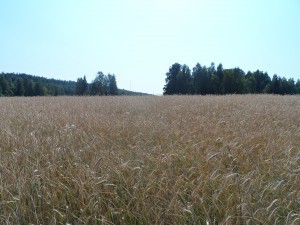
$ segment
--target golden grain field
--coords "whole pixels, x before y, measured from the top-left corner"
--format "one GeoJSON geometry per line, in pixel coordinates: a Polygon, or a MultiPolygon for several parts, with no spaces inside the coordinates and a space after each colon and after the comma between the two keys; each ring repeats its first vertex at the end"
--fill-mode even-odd
{"type": "Polygon", "coordinates": [[[300,96],[244,95],[222,96],[101,97],[60,97],[0,98],[0,224],[164,224],[300,224],[300,96]]]}

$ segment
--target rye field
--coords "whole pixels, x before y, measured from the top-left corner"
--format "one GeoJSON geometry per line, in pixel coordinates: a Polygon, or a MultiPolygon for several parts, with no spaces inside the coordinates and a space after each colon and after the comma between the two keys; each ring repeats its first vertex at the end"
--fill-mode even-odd
{"type": "Polygon", "coordinates": [[[300,224],[300,96],[248,95],[229,95],[225,96],[202,96],[72,97],[32,97],[0,98],[0,224],[99,224],[103,225],[118,224],[199,224],[207,225],[220,224],[295,224],[300,224]]]}

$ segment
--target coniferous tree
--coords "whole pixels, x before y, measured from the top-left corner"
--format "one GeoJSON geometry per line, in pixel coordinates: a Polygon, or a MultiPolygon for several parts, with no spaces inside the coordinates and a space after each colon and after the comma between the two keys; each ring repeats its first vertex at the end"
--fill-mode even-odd
{"type": "Polygon", "coordinates": [[[7,90],[9,86],[8,82],[5,78],[3,74],[1,74],[0,77],[0,83],[1,91],[1,95],[7,96],[8,95],[7,90]]]}
{"type": "Polygon", "coordinates": [[[35,92],[34,82],[32,80],[28,80],[27,85],[27,96],[34,96],[35,92]]]}
{"type": "Polygon", "coordinates": [[[37,96],[45,96],[46,94],[46,89],[42,83],[38,82],[36,83],[35,84],[35,88],[34,95],[37,96]]]}
{"type": "Polygon", "coordinates": [[[189,94],[191,91],[191,73],[189,67],[187,65],[183,65],[180,69],[179,73],[178,73],[176,78],[177,82],[176,89],[179,95],[180,94],[189,94]]]}
{"type": "Polygon", "coordinates": [[[112,95],[118,95],[118,89],[116,79],[114,73],[113,75],[109,74],[108,73],[109,88],[109,94],[112,95]]]}
{"type": "Polygon", "coordinates": [[[296,93],[299,94],[300,94],[300,79],[298,79],[295,85],[296,93]]]}
{"type": "Polygon", "coordinates": [[[224,93],[227,94],[239,94],[243,93],[243,85],[244,73],[242,70],[238,68],[236,68],[232,69],[224,70],[224,76],[223,80],[224,84],[224,93]]]}
{"type": "Polygon", "coordinates": [[[200,86],[198,87],[199,89],[199,94],[204,95],[208,94],[210,80],[209,79],[208,70],[206,66],[203,66],[201,70],[200,71],[199,78],[200,82],[200,86]]]}
{"type": "Polygon", "coordinates": [[[88,89],[88,85],[85,74],[83,80],[83,82],[82,87],[83,85],[82,90],[83,88],[83,93],[84,95],[87,91],[88,89]]]}
{"type": "Polygon", "coordinates": [[[268,75],[267,73],[263,73],[262,71],[257,70],[257,71],[253,73],[253,74],[255,81],[255,93],[263,93],[263,91],[266,85],[270,83],[271,81],[271,80],[268,75]]]}
{"type": "Polygon", "coordinates": [[[24,82],[22,78],[18,78],[16,81],[15,90],[15,95],[18,96],[24,96],[25,93],[24,82]]]}
{"type": "Polygon", "coordinates": [[[82,77],[84,78],[78,78],[76,83],[75,92],[76,95],[83,95],[87,93],[88,85],[86,80],[86,76],[82,77]]]}
{"type": "Polygon", "coordinates": [[[193,69],[192,76],[188,75],[185,71],[190,71],[183,68],[188,68],[186,65],[182,66],[176,62],[169,69],[168,73],[166,73],[166,83],[164,87],[164,95],[173,94],[199,94],[203,95],[208,94],[233,94],[256,93],[290,94],[295,94],[300,92],[300,81],[295,82],[293,79],[288,79],[279,77],[275,74],[271,80],[268,74],[259,70],[245,74],[244,71],[239,68],[229,69],[223,69],[222,63],[218,65],[217,69],[215,69],[215,64],[211,63],[210,67],[202,66],[198,63],[196,65],[193,69]]]}
{"type": "Polygon", "coordinates": [[[202,68],[200,64],[198,62],[195,67],[194,66],[192,74],[193,84],[193,94],[200,94],[201,92],[201,83],[202,85],[201,76],[202,68]]]}
{"type": "Polygon", "coordinates": [[[109,80],[107,75],[104,75],[103,80],[103,94],[105,95],[109,95],[109,80]]]}
{"type": "Polygon", "coordinates": [[[271,83],[270,92],[273,94],[279,94],[280,92],[280,80],[282,79],[275,74],[272,79],[271,83]]]}
{"type": "MultiPolygon", "coordinates": [[[[216,71],[215,69],[214,69],[210,79],[210,89],[209,93],[212,94],[222,94],[224,90],[223,89],[223,68],[222,64],[219,64],[216,71]]],[[[212,62],[213,66],[215,65],[212,62]]]]}
{"type": "Polygon", "coordinates": [[[249,70],[245,76],[244,83],[244,93],[256,93],[256,80],[254,74],[251,72],[249,70]]]}
{"type": "Polygon", "coordinates": [[[181,67],[182,66],[178,63],[175,63],[170,67],[168,72],[166,74],[166,80],[165,78],[166,83],[164,87],[164,94],[169,95],[175,94],[179,94],[179,91],[177,89],[177,75],[179,74],[181,67]]]}
{"type": "Polygon", "coordinates": [[[286,78],[282,78],[280,81],[280,94],[295,94],[296,92],[296,88],[294,80],[292,79],[287,80],[286,78]]]}

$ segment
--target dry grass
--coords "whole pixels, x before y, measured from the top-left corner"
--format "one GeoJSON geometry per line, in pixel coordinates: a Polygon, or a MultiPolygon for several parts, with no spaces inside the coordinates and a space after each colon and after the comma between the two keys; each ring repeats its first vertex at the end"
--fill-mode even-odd
{"type": "Polygon", "coordinates": [[[134,97],[68,97],[0,98],[0,224],[296,224],[300,224],[300,96],[282,96],[246,95],[244,96],[204,96],[134,97]]]}

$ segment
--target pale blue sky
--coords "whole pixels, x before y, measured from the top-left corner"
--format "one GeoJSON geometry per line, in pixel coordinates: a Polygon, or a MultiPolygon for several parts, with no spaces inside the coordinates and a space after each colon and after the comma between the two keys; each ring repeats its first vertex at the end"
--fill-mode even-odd
{"type": "Polygon", "coordinates": [[[75,80],[79,77],[86,75],[89,82],[94,79],[97,72],[114,73],[117,78],[118,87],[132,90],[158,94],[162,92],[166,72],[171,65],[176,62],[187,65],[192,69],[197,62],[209,66],[211,62],[222,63],[225,68],[239,67],[245,71],[258,69],[268,72],[271,77],[275,74],[289,78],[300,79],[300,0],[161,0],[27,0],[0,0],[0,72],[20,72],[52,78],[67,80],[75,80]]]}

